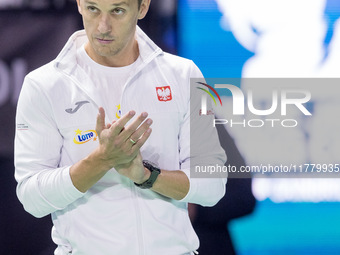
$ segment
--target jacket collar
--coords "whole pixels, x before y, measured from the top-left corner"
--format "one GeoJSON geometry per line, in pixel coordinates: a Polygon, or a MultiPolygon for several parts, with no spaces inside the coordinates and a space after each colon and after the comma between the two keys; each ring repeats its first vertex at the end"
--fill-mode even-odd
{"type": "MultiPolygon", "coordinates": [[[[55,67],[69,74],[72,74],[74,70],[77,66],[76,57],[77,50],[88,40],[84,29],[76,32],[71,36],[66,44],[55,60],[55,67]]],[[[137,26],[136,33],[136,38],[138,43],[140,55],[143,63],[146,64],[150,62],[157,56],[163,53],[161,49],[137,26]]]]}
{"type": "MultiPolygon", "coordinates": [[[[77,64],[77,60],[76,55],[77,51],[88,39],[86,34],[84,30],[81,30],[74,33],[70,38],[60,53],[55,60],[54,65],[56,69],[65,75],[71,80],[93,100],[98,106],[102,106],[103,102],[102,97],[100,93],[95,87],[90,77],[88,77],[84,70],[77,64]]],[[[136,67],[136,70],[133,74],[129,79],[128,83],[141,70],[149,63],[159,55],[164,53],[137,25],[136,34],[136,38],[138,43],[140,55],[142,62],[140,66],[136,67]]]]}

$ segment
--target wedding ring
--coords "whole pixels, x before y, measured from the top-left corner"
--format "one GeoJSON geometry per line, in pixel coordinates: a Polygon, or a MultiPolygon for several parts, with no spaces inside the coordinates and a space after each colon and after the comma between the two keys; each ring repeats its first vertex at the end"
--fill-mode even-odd
{"type": "Polygon", "coordinates": [[[131,138],[129,140],[133,143],[131,144],[135,144],[137,142],[135,141],[131,138]]]}

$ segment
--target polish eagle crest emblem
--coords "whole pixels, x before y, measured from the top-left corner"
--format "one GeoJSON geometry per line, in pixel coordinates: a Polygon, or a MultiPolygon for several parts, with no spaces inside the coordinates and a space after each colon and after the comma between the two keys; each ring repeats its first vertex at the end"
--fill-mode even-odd
{"type": "Polygon", "coordinates": [[[166,86],[162,87],[156,87],[157,97],[158,95],[158,100],[164,102],[171,101],[172,99],[172,94],[170,86],[166,86]]]}

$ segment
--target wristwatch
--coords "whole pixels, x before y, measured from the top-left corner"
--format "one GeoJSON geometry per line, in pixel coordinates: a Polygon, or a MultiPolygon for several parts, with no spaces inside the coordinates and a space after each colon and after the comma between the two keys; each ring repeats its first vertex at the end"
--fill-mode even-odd
{"type": "Polygon", "coordinates": [[[137,186],[142,189],[150,189],[153,185],[161,171],[160,168],[151,162],[146,160],[143,160],[143,166],[148,169],[151,173],[149,179],[144,182],[140,184],[134,183],[137,186]]]}

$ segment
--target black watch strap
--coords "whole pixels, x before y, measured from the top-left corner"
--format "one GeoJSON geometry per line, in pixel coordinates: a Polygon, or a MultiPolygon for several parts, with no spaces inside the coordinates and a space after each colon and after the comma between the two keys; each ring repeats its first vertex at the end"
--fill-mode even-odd
{"type": "Polygon", "coordinates": [[[134,183],[137,186],[142,189],[150,189],[153,185],[157,178],[160,173],[160,168],[159,168],[154,164],[149,161],[145,160],[143,160],[143,166],[148,169],[151,173],[149,179],[144,182],[140,184],[134,183]]]}

